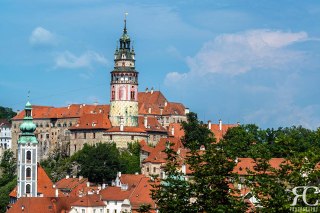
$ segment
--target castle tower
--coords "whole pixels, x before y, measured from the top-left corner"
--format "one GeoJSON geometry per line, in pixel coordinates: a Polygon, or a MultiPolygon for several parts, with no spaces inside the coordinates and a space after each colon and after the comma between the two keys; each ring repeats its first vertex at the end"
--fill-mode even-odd
{"type": "Polygon", "coordinates": [[[21,124],[20,129],[22,132],[22,134],[18,141],[18,166],[17,195],[17,199],[23,196],[32,197],[37,197],[37,148],[38,142],[34,134],[36,127],[33,123],[31,103],[30,105],[29,99],[25,107],[25,113],[24,122],[21,124]]]}
{"type": "Polygon", "coordinates": [[[123,118],[123,125],[129,127],[138,127],[138,73],[135,69],[135,53],[132,46],[132,50],[130,50],[130,38],[127,34],[126,23],[126,19],[124,20],[125,24],[124,27],[123,34],[120,38],[120,47],[117,46],[115,53],[115,66],[113,71],[111,71],[111,78],[110,101],[110,119],[112,126],[120,126],[120,118],[123,118]]]}

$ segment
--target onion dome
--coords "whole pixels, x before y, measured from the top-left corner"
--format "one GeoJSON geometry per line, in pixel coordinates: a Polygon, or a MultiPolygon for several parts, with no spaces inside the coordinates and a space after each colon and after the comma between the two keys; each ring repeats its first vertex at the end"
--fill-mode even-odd
{"type": "MultiPolygon", "coordinates": [[[[33,122],[32,113],[32,106],[28,99],[27,105],[26,103],[25,108],[25,113],[24,122],[20,125],[20,129],[22,132],[22,134],[20,138],[19,139],[18,143],[38,143],[35,136],[34,135],[34,131],[36,130],[36,126],[33,122]]],[[[29,95],[28,98],[29,100],[29,95]]]]}

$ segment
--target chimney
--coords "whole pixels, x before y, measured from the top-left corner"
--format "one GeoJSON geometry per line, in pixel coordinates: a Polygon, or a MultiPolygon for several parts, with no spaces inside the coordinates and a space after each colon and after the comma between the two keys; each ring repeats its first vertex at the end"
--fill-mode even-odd
{"type": "Polygon", "coordinates": [[[73,179],[76,178],[76,175],[73,175],[73,179]]]}
{"type": "Polygon", "coordinates": [[[179,147],[177,153],[179,156],[181,149],[181,147],[179,147]]]}
{"type": "Polygon", "coordinates": [[[135,172],[135,175],[138,175],[138,172],[135,172]]]}
{"type": "Polygon", "coordinates": [[[209,120],[208,123],[208,129],[212,130],[211,129],[211,120],[209,120]]]}
{"type": "Polygon", "coordinates": [[[120,178],[121,176],[121,172],[118,172],[117,176],[120,178]]]}
{"type": "Polygon", "coordinates": [[[151,114],[151,107],[149,107],[148,110],[149,114],[151,114]]]}
{"type": "Polygon", "coordinates": [[[172,124],[171,129],[171,134],[174,135],[174,126],[172,124]]]}
{"type": "Polygon", "coordinates": [[[70,104],[68,104],[68,111],[70,108],[70,104]]]}
{"type": "Polygon", "coordinates": [[[146,88],[145,93],[148,93],[148,88],[146,88]]]}
{"type": "Polygon", "coordinates": [[[188,114],[189,112],[189,108],[185,108],[185,114],[188,114]]]}
{"type": "Polygon", "coordinates": [[[222,131],[222,120],[220,118],[219,123],[219,131],[222,131]]]}
{"type": "Polygon", "coordinates": [[[111,186],[115,186],[116,185],[114,180],[112,180],[111,186]]]}
{"type": "Polygon", "coordinates": [[[58,197],[58,189],[56,189],[55,192],[55,197],[58,197]]]}
{"type": "Polygon", "coordinates": [[[165,106],[167,106],[167,100],[165,100],[165,106]]]}
{"type": "Polygon", "coordinates": [[[100,113],[102,113],[102,109],[100,107],[99,112],[100,113]]]}
{"type": "Polygon", "coordinates": [[[205,150],[205,146],[203,145],[201,145],[200,148],[200,150],[203,150],[201,151],[205,150]]]}
{"type": "Polygon", "coordinates": [[[66,177],[66,181],[69,177],[69,176],[68,174],[66,177]]]}
{"type": "Polygon", "coordinates": [[[103,191],[106,187],[106,184],[104,182],[102,185],[102,186],[103,191]]]}
{"type": "Polygon", "coordinates": [[[83,103],[83,106],[85,106],[85,103],[83,103]]]}
{"type": "Polygon", "coordinates": [[[182,164],[182,171],[183,175],[186,175],[186,165],[184,164],[182,164]]]}
{"type": "Polygon", "coordinates": [[[144,116],[144,125],[147,130],[147,116],[144,116]]]}
{"type": "Polygon", "coordinates": [[[80,189],[79,190],[79,197],[82,197],[82,193],[80,189]]]}
{"type": "Polygon", "coordinates": [[[237,125],[240,126],[240,122],[237,122],[237,125]]]}
{"type": "Polygon", "coordinates": [[[94,102],[94,105],[97,106],[98,104],[98,102],[94,102]]]}
{"type": "Polygon", "coordinates": [[[52,188],[56,188],[56,185],[54,184],[53,183],[52,188]]]}
{"type": "Polygon", "coordinates": [[[86,182],[87,187],[90,187],[90,182],[86,182]]]}
{"type": "Polygon", "coordinates": [[[83,176],[79,176],[79,181],[83,179],[83,176]]]}
{"type": "Polygon", "coordinates": [[[235,163],[238,164],[238,157],[235,158],[235,163]]]}
{"type": "Polygon", "coordinates": [[[122,116],[120,118],[120,131],[123,131],[124,129],[124,120],[122,116]]]}
{"type": "Polygon", "coordinates": [[[98,188],[98,190],[101,190],[101,185],[99,185],[98,188]]]}
{"type": "Polygon", "coordinates": [[[153,94],[154,90],[153,91],[153,86],[151,89],[151,94],[153,94]]]}

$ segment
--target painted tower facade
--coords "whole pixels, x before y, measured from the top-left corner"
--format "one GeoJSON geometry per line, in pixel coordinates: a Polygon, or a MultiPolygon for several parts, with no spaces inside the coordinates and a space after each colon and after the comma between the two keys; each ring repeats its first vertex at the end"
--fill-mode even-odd
{"type": "Polygon", "coordinates": [[[38,142],[34,134],[36,126],[33,122],[32,114],[32,110],[30,102],[28,101],[25,107],[25,115],[23,123],[20,125],[20,129],[22,132],[22,134],[18,141],[18,169],[17,192],[17,199],[24,196],[29,197],[37,197],[37,148],[38,142]]]}
{"type": "Polygon", "coordinates": [[[110,101],[110,119],[112,126],[120,126],[120,119],[123,125],[129,127],[138,127],[138,73],[135,69],[135,53],[133,47],[131,51],[130,44],[130,38],[127,34],[126,23],[125,19],[125,24],[123,34],[120,38],[120,47],[116,49],[114,63],[115,61],[115,66],[113,71],[111,71],[111,78],[110,101]]]}

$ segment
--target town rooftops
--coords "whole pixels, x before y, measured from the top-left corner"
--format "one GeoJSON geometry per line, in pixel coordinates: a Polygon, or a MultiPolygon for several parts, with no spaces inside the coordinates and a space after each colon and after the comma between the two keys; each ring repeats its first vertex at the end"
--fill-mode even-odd
{"type": "MultiPolygon", "coordinates": [[[[255,171],[256,162],[251,158],[238,158],[238,162],[236,166],[234,167],[233,172],[237,172],[240,175],[249,175],[247,171],[248,170],[255,172],[256,170],[255,171]]],[[[278,169],[280,168],[280,164],[284,162],[286,160],[283,158],[271,158],[269,162],[269,163],[273,169],[278,169]]]]}
{"type": "Polygon", "coordinates": [[[152,147],[150,147],[146,144],[145,140],[142,140],[138,143],[140,144],[141,150],[146,152],[150,153],[155,149],[152,147]]]}
{"type": "Polygon", "coordinates": [[[100,199],[100,195],[98,194],[93,194],[91,195],[87,195],[83,197],[77,198],[79,199],[72,203],[71,202],[71,206],[90,207],[102,206],[106,206],[106,204],[101,200],[100,199]]]}
{"type": "Polygon", "coordinates": [[[62,179],[55,184],[57,186],[55,187],[62,190],[64,189],[68,189],[70,190],[79,185],[80,184],[85,183],[89,180],[86,178],[70,178],[68,175],[67,177],[62,179]]]}
{"type": "Polygon", "coordinates": [[[128,184],[129,187],[134,188],[137,186],[142,178],[145,177],[144,175],[140,174],[122,174],[120,178],[121,183],[124,184],[128,184]]]}
{"type": "Polygon", "coordinates": [[[123,201],[125,199],[129,198],[130,194],[132,193],[134,189],[132,188],[127,189],[129,190],[122,190],[121,187],[110,186],[103,190],[101,190],[102,200],[113,201],[123,201]]]}
{"type": "Polygon", "coordinates": [[[107,129],[111,128],[111,123],[109,120],[107,115],[103,114],[83,114],[79,119],[71,128],[68,129],[73,130],[93,129],[107,129]]]}
{"type": "Polygon", "coordinates": [[[153,189],[150,182],[149,183],[150,178],[144,177],[143,177],[138,185],[132,194],[129,199],[130,200],[131,208],[132,210],[136,210],[140,208],[140,205],[144,204],[147,205],[151,205],[151,209],[154,209],[155,207],[155,201],[152,199],[150,193],[152,192],[149,190],[153,189]]]}
{"type": "Polygon", "coordinates": [[[0,127],[11,127],[11,125],[7,119],[1,118],[0,119],[0,127]]]}

